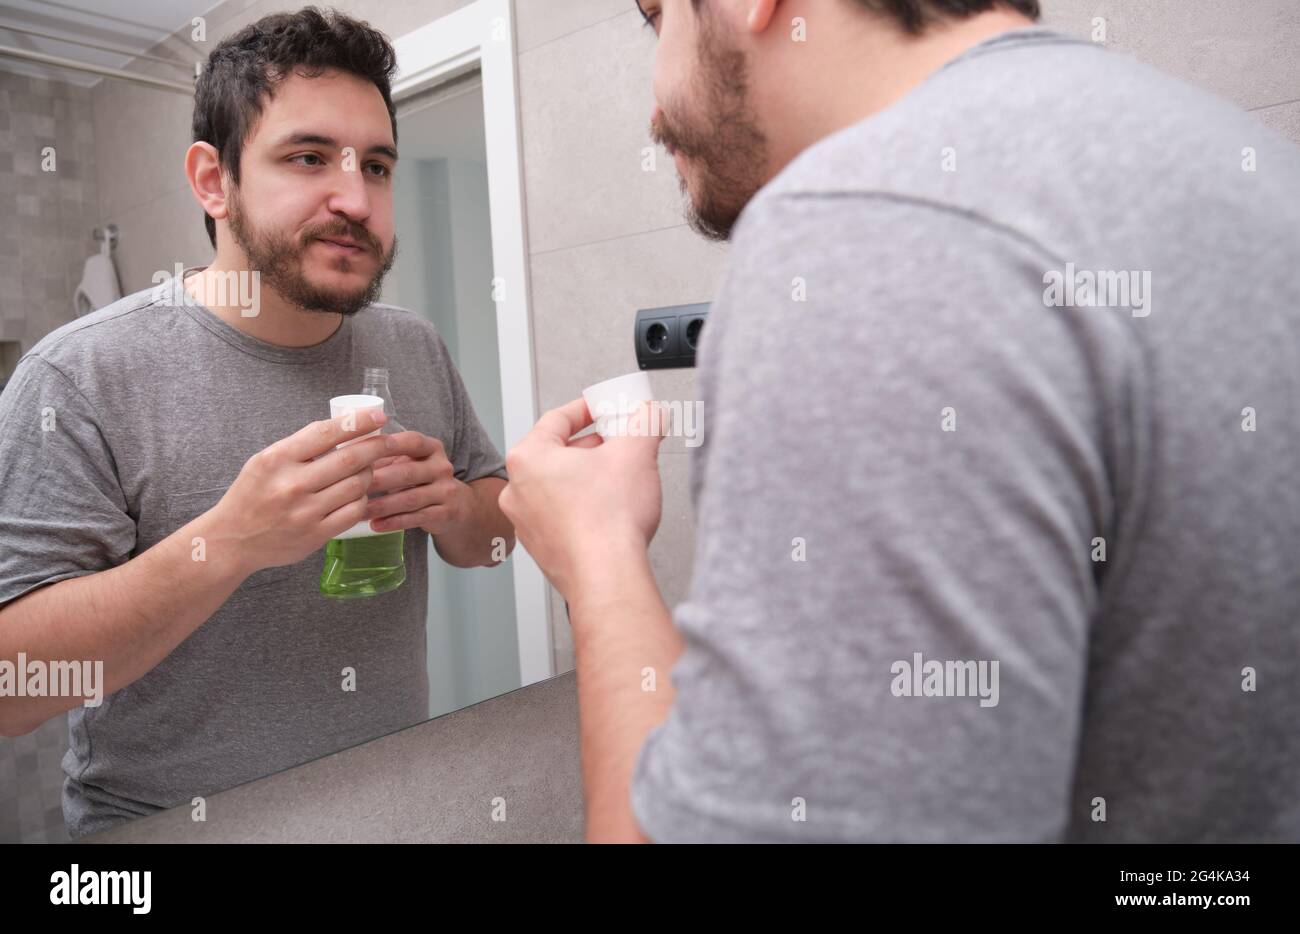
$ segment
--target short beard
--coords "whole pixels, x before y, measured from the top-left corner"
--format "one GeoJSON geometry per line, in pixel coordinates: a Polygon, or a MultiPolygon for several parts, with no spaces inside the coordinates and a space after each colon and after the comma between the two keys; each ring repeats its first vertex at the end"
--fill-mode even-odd
{"type": "Polygon", "coordinates": [[[678,177],[682,192],[687,194],[687,222],[696,233],[711,240],[727,241],[742,211],[763,184],[769,144],[749,106],[748,65],[744,51],[726,44],[713,27],[710,16],[702,15],[699,53],[702,96],[706,107],[707,125],[703,130],[684,121],[679,125],[670,124],[666,109],[661,111],[660,122],[651,128],[652,139],[681,153],[698,171],[698,198],[691,198],[685,177],[678,177]]]}
{"type": "MultiPolygon", "coordinates": [[[[354,226],[347,227],[345,222],[330,229],[317,229],[301,244],[296,243],[288,236],[251,230],[236,194],[232,199],[229,221],[232,236],[246,256],[250,270],[258,272],[263,284],[273,290],[287,302],[305,311],[351,316],[377,300],[381,294],[383,281],[396,259],[398,246],[396,235],[388,253],[365,288],[348,293],[313,285],[303,274],[303,254],[317,238],[332,236],[346,237],[367,244],[376,253],[382,248],[369,233],[354,226]]],[[[346,264],[352,261],[345,256],[339,260],[346,264]]]]}

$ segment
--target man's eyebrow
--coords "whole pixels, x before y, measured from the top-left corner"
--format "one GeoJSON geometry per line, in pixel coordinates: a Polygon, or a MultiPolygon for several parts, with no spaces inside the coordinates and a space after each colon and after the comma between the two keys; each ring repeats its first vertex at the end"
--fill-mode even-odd
{"type": "MultiPolygon", "coordinates": [[[[341,148],[336,140],[332,137],[319,134],[302,132],[292,134],[280,140],[274,148],[278,148],[290,145],[300,145],[313,144],[337,149],[341,148]]],[[[363,155],[379,154],[386,156],[394,162],[398,161],[398,154],[394,147],[384,144],[376,144],[368,148],[363,155]]]]}

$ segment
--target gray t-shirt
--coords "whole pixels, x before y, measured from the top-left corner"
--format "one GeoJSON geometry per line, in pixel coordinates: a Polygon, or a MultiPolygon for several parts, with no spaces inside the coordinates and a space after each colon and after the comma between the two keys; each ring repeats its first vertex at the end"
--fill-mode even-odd
{"type": "MultiPolygon", "coordinates": [[[[329,398],[361,391],[364,366],[386,366],[399,423],[442,440],[460,481],[505,475],[503,459],[481,425],[446,347],[430,321],[388,304],[368,306],[316,346],[289,349],[254,339],[190,300],[174,277],[55,330],[24,356],[0,398],[0,605],[42,585],[110,569],[139,554],[218,503],[250,455],[329,414],[329,398]],[[54,411],[56,431],[42,430],[47,407],[54,411]]],[[[77,836],[238,784],[426,719],[427,533],[406,531],[406,581],[393,592],[361,600],[333,601],[318,593],[323,551],[292,565],[257,571],[201,626],[150,672],[93,707],[69,711],[70,748],[65,757],[64,813],[71,834],[77,836]],[[343,691],[344,667],[355,669],[355,691],[343,691]]]]}
{"type": "Polygon", "coordinates": [[[633,809],[653,840],[1010,841],[1294,841],[1300,838],[1300,491],[1300,152],[1234,106],[1102,48],[1033,28],[972,48],[887,110],[822,140],[795,159],[744,211],[700,353],[705,438],[691,466],[698,527],[693,586],[674,614],[686,648],[672,675],[677,701],[642,748],[634,775],[633,809]],[[1108,307],[1090,307],[1083,271],[1150,273],[1149,291],[1123,297],[1118,279],[1105,278],[1108,307]]]}

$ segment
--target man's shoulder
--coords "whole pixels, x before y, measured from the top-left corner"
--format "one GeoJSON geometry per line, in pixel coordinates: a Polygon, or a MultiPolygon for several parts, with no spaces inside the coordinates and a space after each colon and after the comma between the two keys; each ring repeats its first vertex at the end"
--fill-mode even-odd
{"type": "Polygon", "coordinates": [[[45,335],[24,354],[38,357],[54,367],[75,369],[90,363],[111,361],[121,354],[145,349],[144,344],[148,336],[157,333],[161,317],[177,311],[158,288],[154,286],[125,296],[101,308],[66,323],[45,335]]]}
{"type": "MultiPolygon", "coordinates": [[[[818,140],[795,157],[767,186],[773,195],[840,195],[874,192],[898,192],[961,202],[993,187],[1000,198],[1041,197],[1030,184],[1035,176],[1054,175],[1113,194],[1147,185],[1152,174],[1170,171],[1169,155],[1186,147],[1194,152],[1246,138],[1265,141],[1268,147],[1283,146],[1282,161],[1294,166],[1295,149],[1274,133],[1262,131],[1255,119],[1231,101],[1106,46],[1041,28],[1015,30],[979,44],[947,63],[891,105],[818,140]]],[[[1213,159],[1181,159],[1176,165],[1179,172],[1218,171],[1213,159]]],[[[1240,158],[1224,163],[1234,168],[1240,158]]]]}
{"type": "Polygon", "coordinates": [[[400,305],[382,302],[373,302],[366,306],[366,311],[374,317],[393,322],[398,326],[411,327],[417,327],[426,326],[432,329],[432,323],[411,309],[400,305]]]}
{"type": "Polygon", "coordinates": [[[391,303],[376,302],[370,304],[354,318],[354,326],[363,337],[393,345],[397,348],[434,354],[441,357],[447,353],[446,345],[438,329],[429,318],[409,308],[391,303]]]}
{"type": "MultiPolygon", "coordinates": [[[[1258,229],[1263,215],[1278,232],[1292,227],[1300,208],[1283,194],[1300,182],[1300,149],[1262,127],[1236,105],[1123,54],[1044,30],[994,40],[949,63],[891,106],[820,139],[791,160],[748,204],[737,228],[737,244],[752,246],[803,218],[801,252],[814,256],[865,212],[894,218],[908,228],[959,216],[991,233],[1005,232],[1055,257],[1136,252],[1150,244],[1150,229],[1182,230],[1189,220],[1187,190],[1213,192],[1217,229],[1258,229]],[[1249,143],[1273,167],[1268,174],[1242,171],[1243,147],[1249,143]]],[[[892,254],[888,236],[859,248],[892,254]]]]}

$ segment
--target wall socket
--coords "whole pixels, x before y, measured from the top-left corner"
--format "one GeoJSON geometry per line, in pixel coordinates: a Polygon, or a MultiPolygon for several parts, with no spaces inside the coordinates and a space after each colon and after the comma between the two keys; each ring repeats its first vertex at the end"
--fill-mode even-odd
{"type": "Polygon", "coordinates": [[[695,367],[696,352],[709,309],[709,302],[637,310],[635,321],[634,341],[637,361],[639,369],[682,368],[695,367]]]}

